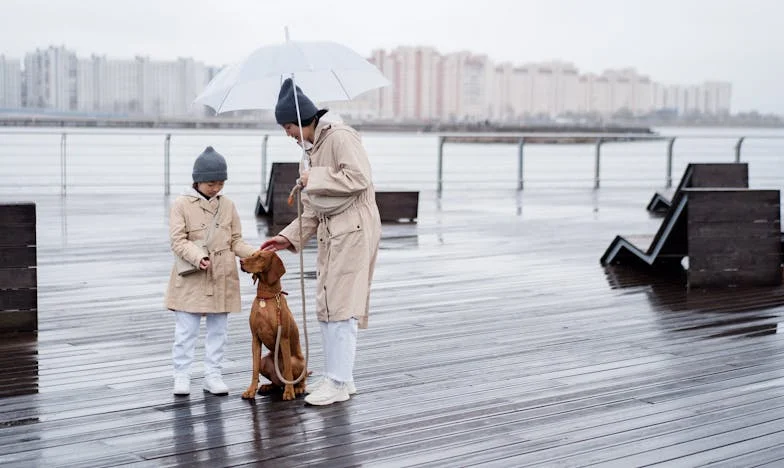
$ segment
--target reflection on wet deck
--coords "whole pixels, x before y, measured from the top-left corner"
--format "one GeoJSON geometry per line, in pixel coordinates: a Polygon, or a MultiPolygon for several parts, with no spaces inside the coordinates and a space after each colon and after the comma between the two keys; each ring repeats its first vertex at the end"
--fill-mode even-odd
{"type": "MultiPolygon", "coordinates": [[[[616,232],[650,232],[660,221],[644,211],[649,192],[621,189],[600,191],[452,192],[440,199],[423,192],[417,225],[385,225],[373,296],[370,328],[360,333],[355,377],[359,393],[347,402],[324,408],[305,407],[302,401],[283,402],[275,394],[244,402],[239,396],[251,378],[247,312],[231,317],[225,376],[232,394],[222,398],[201,393],[201,366],[196,366],[191,397],[172,397],[170,359],[173,321],[160,305],[171,262],[167,238],[167,199],[140,196],[45,198],[38,200],[39,334],[3,337],[0,348],[0,463],[4,466],[231,466],[269,462],[277,465],[384,466],[585,466],[593,463],[634,467],[647,464],[753,466],[783,461],[784,393],[784,341],[777,327],[784,314],[784,288],[705,290],[687,290],[681,273],[655,277],[599,264],[599,257],[616,232]]],[[[252,216],[256,194],[233,195],[243,219],[245,237],[256,244],[266,237],[266,226],[252,216]]],[[[298,258],[285,252],[288,273],[283,280],[293,310],[299,311],[298,258]]],[[[318,374],[323,361],[317,325],[310,317],[311,368],[318,374]]],[[[314,288],[315,250],[306,250],[306,288],[314,288]]],[[[255,291],[249,277],[242,277],[243,304],[248,307],[255,291]]]]}

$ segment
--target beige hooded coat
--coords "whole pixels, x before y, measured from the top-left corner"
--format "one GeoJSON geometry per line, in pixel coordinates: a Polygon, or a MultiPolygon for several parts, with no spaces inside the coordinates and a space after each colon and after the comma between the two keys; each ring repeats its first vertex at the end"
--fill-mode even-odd
{"type": "Polygon", "coordinates": [[[208,248],[211,265],[208,270],[204,270],[185,276],[179,276],[173,265],[165,299],[165,307],[172,310],[196,313],[208,313],[241,312],[241,302],[238,269],[235,256],[246,258],[259,249],[244,242],[242,238],[240,218],[232,201],[225,196],[219,195],[208,201],[192,188],[175,200],[171,208],[169,220],[171,247],[174,254],[197,266],[202,258],[201,250],[192,241],[205,239],[211,222],[220,202],[220,209],[208,248]]]}
{"type": "MultiPolygon", "coordinates": [[[[295,220],[279,233],[292,243],[290,250],[298,252],[312,235],[316,234],[318,243],[317,266],[317,315],[319,321],[339,321],[357,318],[360,328],[367,328],[370,290],[381,234],[380,217],[376,203],[370,164],[358,133],[348,125],[321,121],[315,131],[314,145],[310,152],[310,172],[306,188],[301,192],[304,207],[302,219],[303,239],[299,238],[299,221],[295,220]],[[313,196],[320,197],[353,198],[346,209],[336,214],[319,213],[308,197],[313,196]]],[[[345,205],[341,202],[323,205],[345,205]]]]}

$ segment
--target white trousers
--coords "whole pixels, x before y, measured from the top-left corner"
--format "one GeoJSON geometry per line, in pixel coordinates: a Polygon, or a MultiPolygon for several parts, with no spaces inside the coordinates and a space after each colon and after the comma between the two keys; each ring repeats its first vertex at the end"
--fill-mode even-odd
{"type": "Polygon", "coordinates": [[[325,322],[319,322],[322,334],[322,338],[325,360],[325,370],[324,375],[329,378],[340,383],[353,381],[353,370],[355,358],[358,327],[358,321],[353,318],[345,321],[325,322]]]}
{"type": "MultiPolygon", "coordinates": [[[[180,374],[190,375],[190,369],[194,356],[195,346],[199,333],[202,314],[175,311],[175,336],[172,354],[175,375],[180,374]]],[[[228,313],[211,313],[206,315],[205,355],[204,359],[205,375],[221,375],[223,356],[228,337],[227,332],[227,323],[228,313]]]]}

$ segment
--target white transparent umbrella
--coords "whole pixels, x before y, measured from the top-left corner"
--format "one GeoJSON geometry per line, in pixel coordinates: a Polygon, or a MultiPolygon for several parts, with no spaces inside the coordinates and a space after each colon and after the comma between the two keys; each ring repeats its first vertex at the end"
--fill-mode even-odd
{"type": "Polygon", "coordinates": [[[350,100],[365,92],[391,84],[376,67],[350,48],[334,42],[311,42],[289,41],[284,43],[260,47],[240,62],[227,66],[216,75],[193,103],[207,105],[217,113],[240,110],[261,109],[271,109],[275,107],[282,82],[287,78],[291,78],[311,100],[317,102],[350,100]]]}
{"type": "MultiPolygon", "coordinates": [[[[326,41],[289,41],[286,28],[286,42],[258,48],[240,62],[225,67],[211,81],[193,103],[209,106],[218,114],[238,110],[274,109],[283,80],[290,78],[313,102],[343,101],[352,99],[368,91],[387,86],[391,83],[376,67],[352,49],[338,43],[326,41]]],[[[296,92],[295,101],[300,132],[302,127],[296,92]]],[[[310,166],[303,148],[302,160],[306,167],[310,166]]]]}

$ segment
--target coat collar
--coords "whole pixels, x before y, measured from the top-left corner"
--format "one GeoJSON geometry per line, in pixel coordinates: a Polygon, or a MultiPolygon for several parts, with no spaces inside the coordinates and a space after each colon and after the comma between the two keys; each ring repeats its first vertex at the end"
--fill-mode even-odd
{"type": "Polygon", "coordinates": [[[219,194],[209,200],[207,200],[197,191],[192,187],[188,187],[185,191],[183,191],[182,195],[188,198],[191,203],[196,203],[200,205],[203,209],[213,214],[217,208],[219,203],[223,195],[219,194]]]}
{"type": "Polygon", "coordinates": [[[323,120],[320,120],[314,132],[314,149],[318,145],[323,136],[326,136],[328,130],[334,125],[334,122],[327,122],[323,120]]]}

